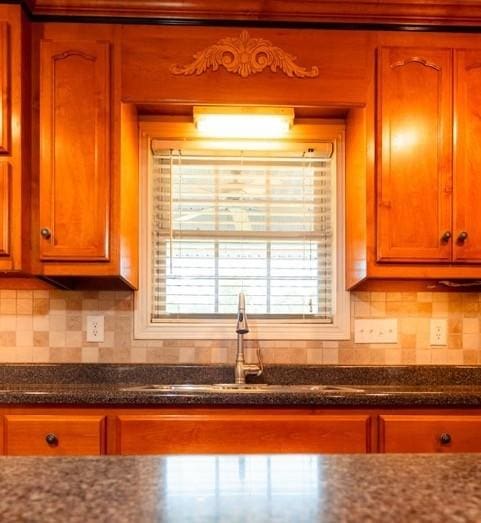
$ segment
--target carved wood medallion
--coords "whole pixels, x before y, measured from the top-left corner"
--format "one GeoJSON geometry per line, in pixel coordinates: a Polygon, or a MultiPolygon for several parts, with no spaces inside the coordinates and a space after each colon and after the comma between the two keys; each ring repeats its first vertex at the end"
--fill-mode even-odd
{"type": "Polygon", "coordinates": [[[245,78],[252,74],[260,73],[267,67],[275,74],[278,70],[290,77],[305,78],[313,78],[319,76],[319,67],[313,66],[309,69],[295,64],[296,57],[275,46],[268,40],[260,38],[251,38],[247,31],[243,31],[239,37],[227,37],[193,55],[194,61],[184,66],[175,64],[170,67],[170,73],[177,75],[199,75],[209,70],[216,71],[221,66],[230,72],[245,78]]]}

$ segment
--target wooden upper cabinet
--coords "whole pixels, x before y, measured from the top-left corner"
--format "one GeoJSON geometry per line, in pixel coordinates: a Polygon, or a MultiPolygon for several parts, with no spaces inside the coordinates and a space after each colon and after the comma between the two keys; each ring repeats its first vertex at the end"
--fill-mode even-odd
{"type": "Polygon", "coordinates": [[[453,260],[460,262],[476,262],[481,263],[481,218],[480,213],[481,189],[481,50],[456,50],[454,56],[454,97],[455,101],[454,110],[455,123],[454,150],[454,191],[453,260]]]}
{"type": "Polygon", "coordinates": [[[1,162],[0,165],[0,257],[10,256],[10,244],[11,222],[11,190],[10,167],[7,162],[1,162]]]}
{"type": "Polygon", "coordinates": [[[40,232],[40,257],[44,260],[109,260],[110,170],[110,56],[109,43],[101,41],[59,41],[43,40],[41,44],[40,67],[40,232]]]}
{"type": "Polygon", "coordinates": [[[379,58],[378,82],[378,145],[377,228],[377,261],[448,262],[451,258],[451,241],[445,233],[452,235],[451,226],[452,172],[451,166],[452,118],[452,54],[450,49],[381,48],[379,58]]]}

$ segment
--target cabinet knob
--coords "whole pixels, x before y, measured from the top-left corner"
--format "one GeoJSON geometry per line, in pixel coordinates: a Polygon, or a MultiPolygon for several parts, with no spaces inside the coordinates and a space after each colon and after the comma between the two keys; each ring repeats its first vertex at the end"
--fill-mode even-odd
{"type": "Polygon", "coordinates": [[[450,231],[445,231],[441,238],[442,243],[443,242],[448,242],[452,236],[450,231]]]}
{"type": "Polygon", "coordinates": [[[440,436],[439,440],[441,444],[446,445],[450,443],[451,443],[452,439],[451,435],[448,433],[442,433],[440,436]]]}
{"type": "Polygon", "coordinates": [[[468,233],[465,231],[463,231],[459,233],[457,240],[460,243],[464,243],[468,236],[468,233]]]}
{"type": "Polygon", "coordinates": [[[53,446],[57,446],[58,444],[58,438],[54,433],[50,433],[46,435],[45,440],[48,445],[53,446]]]}
{"type": "Polygon", "coordinates": [[[45,239],[49,239],[51,236],[51,232],[49,228],[42,228],[40,231],[41,236],[45,239]]]}

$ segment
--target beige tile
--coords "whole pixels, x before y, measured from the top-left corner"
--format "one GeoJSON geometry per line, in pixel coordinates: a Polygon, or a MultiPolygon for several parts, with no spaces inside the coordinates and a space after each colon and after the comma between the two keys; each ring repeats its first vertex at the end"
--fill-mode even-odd
{"type": "Polygon", "coordinates": [[[49,299],[49,291],[47,290],[38,289],[33,291],[33,299],[49,299]]]}
{"type": "MultiPolygon", "coordinates": [[[[432,316],[437,318],[442,317],[446,317],[448,314],[448,305],[447,301],[443,301],[437,302],[433,300],[432,307],[432,316]]],[[[433,293],[433,297],[437,294],[433,293]]]]}
{"type": "Polygon", "coordinates": [[[17,291],[15,290],[0,290],[0,301],[6,300],[7,299],[11,299],[16,300],[17,295],[17,291]]]}
{"type": "Polygon", "coordinates": [[[33,313],[33,300],[31,299],[18,299],[17,297],[17,305],[16,307],[17,315],[32,315],[33,313]]]}
{"type": "Polygon", "coordinates": [[[306,355],[307,363],[307,364],[314,365],[320,365],[324,363],[324,356],[323,358],[324,349],[307,349],[306,355]]]}
{"type": "Polygon", "coordinates": [[[32,331],[33,329],[33,318],[30,314],[30,316],[17,316],[16,321],[16,330],[19,331],[32,331]]]}
{"type": "Polygon", "coordinates": [[[322,351],[323,359],[322,363],[325,364],[338,364],[339,362],[339,352],[338,348],[324,348],[322,351]]]}
{"type": "Polygon", "coordinates": [[[480,347],[480,334],[476,332],[477,333],[473,333],[469,334],[470,333],[463,334],[462,339],[462,348],[465,349],[479,349],[480,347]]]}
{"type": "Polygon", "coordinates": [[[47,347],[34,347],[32,353],[32,361],[35,363],[46,363],[50,361],[50,349],[47,347]]]}
{"type": "Polygon", "coordinates": [[[81,361],[81,348],[63,347],[55,347],[50,350],[50,362],[63,363],[68,363],[77,362],[81,361]]]}
{"type": "Polygon", "coordinates": [[[421,365],[428,365],[432,363],[432,351],[430,350],[416,350],[416,364],[421,365]]]}
{"type": "Polygon", "coordinates": [[[418,292],[417,295],[417,300],[419,303],[424,302],[429,302],[429,303],[433,301],[433,293],[431,292],[418,292]]]}
{"type": "Polygon", "coordinates": [[[0,333],[0,347],[12,347],[16,346],[16,332],[14,331],[3,331],[1,332],[0,333]]]}
{"type": "Polygon", "coordinates": [[[463,334],[468,334],[479,333],[480,331],[480,327],[479,318],[465,318],[467,317],[463,318],[462,330],[463,334]]]}
{"type": "Polygon", "coordinates": [[[386,293],[384,292],[372,292],[370,301],[373,302],[385,302],[386,300],[386,293]]]}
{"type": "Polygon", "coordinates": [[[386,292],[386,301],[393,302],[397,302],[401,301],[401,293],[399,292],[386,292]]]}
{"type": "Polygon", "coordinates": [[[466,365],[476,365],[479,363],[479,359],[480,351],[478,350],[464,350],[462,351],[463,357],[463,364],[466,365]]]}
{"type": "Polygon", "coordinates": [[[49,343],[50,347],[61,348],[61,347],[65,347],[65,341],[66,343],[65,336],[66,333],[63,329],[63,331],[53,331],[52,329],[49,333],[49,343]]]}
{"type": "Polygon", "coordinates": [[[42,331],[48,331],[50,328],[50,320],[48,316],[33,316],[33,330],[42,331]]]}
{"type": "Polygon", "coordinates": [[[65,331],[66,329],[66,314],[64,313],[62,314],[50,314],[49,317],[49,326],[50,330],[55,331],[65,331]]]}
{"type": "Polygon", "coordinates": [[[16,329],[16,326],[17,316],[12,314],[3,314],[5,315],[0,315],[0,331],[12,331],[16,329]]]}
{"type": "Polygon", "coordinates": [[[14,314],[14,316],[17,312],[17,300],[15,299],[6,298],[0,300],[0,314],[14,314]]]}
{"type": "Polygon", "coordinates": [[[66,331],[65,336],[65,346],[68,347],[81,347],[82,345],[83,340],[82,335],[82,331],[66,331]]]}
{"type": "Polygon", "coordinates": [[[34,298],[33,301],[32,313],[35,315],[45,315],[49,313],[50,307],[50,302],[48,298],[34,298]]]}
{"type": "Polygon", "coordinates": [[[356,318],[366,318],[370,317],[371,311],[371,307],[369,302],[356,302],[354,305],[354,314],[356,318]]]}
{"type": "Polygon", "coordinates": [[[26,346],[32,347],[33,345],[33,331],[17,331],[16,334],[16,343],[17,347],[28,347],[26,346]]]}
{"type": "Polygon", "coordinates": [[[439,365],[446,365],[448,360],[448,359],[447,355],[448,351],[447,349],[434,349],[436,350],[432,350],[432,364],[439,365]]]}
{"type": "Polygon", "coordinates": [[[33,298],[33,291],[31,290],[17,290],[17,292],[16,294],[17,300],[32,300],[33,298]]]}
{"type": "Polygon", "coordinates": [[[49,345],[49,332],[47,331],[33,331],[33,343],[34,347],[48,347],[49,345]]]}
{"type": "Polygon", "coordinates": [[[81,351],[81,359],[82,363],[97,363],[99,360],[99,351],[98,347],[83,347],[81,351]]]}
{"type": "Polygon", "coordinates": [[[388,365],[397,365],[401,364],[402,358],[402,351],[399,349],[386,349],[385,354],[385,364],[388,365]]]}
{"type": "Polygon", "coordinates": [[[448,350],[447,353],[447,364],[452,365],[459,365],[463,364],[463,352],[460,350],[448,350]]]}
{"type": "Polygon", "coordinates": [[[50,299],[50,310],[53,311],[65,311],[66,309],[66,300],[64,299],[50,299]]]}
{"type": "Polygon", "coordinates": [[[130,352],[130,362],[133,363],[146,363],[147,359],[146,354],[147,349],[144,347],[142,348],[132,348],[130,352]]]}

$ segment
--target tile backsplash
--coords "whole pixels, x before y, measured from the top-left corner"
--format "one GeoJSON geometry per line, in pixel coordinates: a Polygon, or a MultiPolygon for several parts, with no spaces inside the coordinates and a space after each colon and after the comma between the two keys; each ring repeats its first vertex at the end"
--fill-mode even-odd
{"type": "MultiPolygon", "coordinates": [[[[0,290],[0,362],[52,362],[159,363],[234,363],[235,340],[177,340],[149,341],[132,339],[133,309],[133,292],[125,292],[38,290],[0,290]],[[105,319],[105,336],[103,344],[86,342],[86,316],[92,314],[103,314],[105,319]]],[[[307,364],[481,364],[480,333],[481,293],[407,292],[352,292],[351,297],[351,318],[398,318],[398,344],[355,344],[352,340],[340,341],[287,341],[277,340],[261,341],[249,340],[247,345],[251,350],[258,343],[262,349],[265,363],[307,364]],[[448,345],[444,347],[430,347],[429,342],[430,318],[446,318],[448,322],[448,345]]]]}

